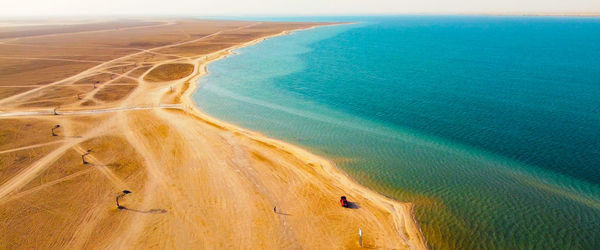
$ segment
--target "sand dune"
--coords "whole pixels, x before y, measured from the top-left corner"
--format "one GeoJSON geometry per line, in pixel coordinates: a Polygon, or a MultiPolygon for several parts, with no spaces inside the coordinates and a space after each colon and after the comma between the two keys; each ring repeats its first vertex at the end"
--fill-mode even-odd
{"type": "Polygon", "coordinates": [[[209,117],[194,106],[190,98],[198,78],[206,73],[205,64],[230,54],[231,49],[256,43],[271,36],[282,35],[291,30],[308,28],[323,24],[307,23],[273,23],[230,21],[155,20],[136,25],[128,22],[124,31],[99,25],[95,32],[87,24],[84,31],[41,31],[37,25],[29,36],[26,29],[12,32],[20,36],[0,40],[0,57],[11,57],[11,61],[0,63],[0,71],[7,73],[0,80],[0,118],[0,173],[5,177],[0,180],[0,248],[236,248],[268,249],[279,248],[358,248],[358,228],[364,232],[364,247],[380,248],[423,249],[426,245],[412,216],[411,204],[391,200],[357,184],[326,160],[297,147],[209,117]],[[342,194],[356,205],[353,209],[341,208],[337,202],[342,194]],[[124,210],[116,209],[115,198],[123,190],[133,191],[119,200],[124,210]],[[49,60],[76,54],[80,58],[61,61],[49,60]],[[56,136],[50,136],[50,130],[56,124],[61,124],[56,136]],[[8,51],[20,47],[34,47],[34,50],[8,51]],[[98,53],[98,44],[102,44],[106,51],[98,53]],[[32,88],[13,87],[26,85],[32,88]]]}

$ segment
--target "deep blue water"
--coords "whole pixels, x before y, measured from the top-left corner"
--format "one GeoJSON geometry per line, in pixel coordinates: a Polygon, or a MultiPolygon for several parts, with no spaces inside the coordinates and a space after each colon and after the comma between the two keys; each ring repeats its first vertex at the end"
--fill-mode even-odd
{"type": "Polygon", "coordinates": [[[209,65],[210,75],[200,80],[200,88],[194,97],[198,105],[211,115],[309,148],[315,152],[327,156],[357,180],[389,196],[416,203],[417,217],[432,248],[584,248],[591,249],[600,247],[600,144],[600,18],[590,18],[431,16],[391,17],[317,18],[321,20],[358,21],[354,24],[318,28],[268,40],[257,45],[237,50],[239,54],[209,65]]]}

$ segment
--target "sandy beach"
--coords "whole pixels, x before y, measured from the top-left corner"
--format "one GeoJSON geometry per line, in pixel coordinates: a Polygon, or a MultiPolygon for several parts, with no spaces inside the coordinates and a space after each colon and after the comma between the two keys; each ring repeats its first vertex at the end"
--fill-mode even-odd
{"type": "Polygon", "coordinates": [[[195,106],[190,96],[197,89],[197,79],[206,74],[206,64],[230,55],[233,49],[254,44],[267,38],[330,23],[290,23],[204,20],[153,20],[97,21],[93,23],[75,23],[69,28],[28,25],[20,30],[18,25],[0,31],[0,161],[0,248],[139,248],[278,249],[282,248],[347,249],[359,248],[358,229],[363,231],[363,248],[426,249],[426,243],[413,216],[411,204],[387,198],[355,182],[326,159],[295,146],[208,116],[195,106]],[[339,206],[340,195],[345,195],[351,203],[351,209],[339,206]],[[117,209],[115,198],[124,190],[132,191],[119,199],[124,209],[117,209]]]}

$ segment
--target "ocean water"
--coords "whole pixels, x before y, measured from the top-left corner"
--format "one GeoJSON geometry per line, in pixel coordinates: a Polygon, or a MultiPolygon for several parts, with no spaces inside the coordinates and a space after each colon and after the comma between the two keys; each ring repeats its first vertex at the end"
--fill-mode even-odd
{"type": "Polygon", "coordinates": [[[208,65],[209,75],[200,79],[194,98],[197,105],[210,115],[304,147],[328,158],[359,182],[395,199],[416,203],[416,215],[429,245],[434,249],[600,249],[600,18],[586,18],[439,16],[336,18],[356,23],[295,32],[288,36],[273,38],[253,46],[236,50],[237,54],[208,65]]]}

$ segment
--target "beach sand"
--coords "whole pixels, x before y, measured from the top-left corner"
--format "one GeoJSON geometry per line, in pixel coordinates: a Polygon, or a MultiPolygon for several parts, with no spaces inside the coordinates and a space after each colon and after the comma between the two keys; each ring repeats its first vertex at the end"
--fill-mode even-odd
{"type": "Polygon", "coordinates": [[[414,219],[410,203],[391,200],[356,183],[325,159],[296,146],[261,135],[210,117],[194,106],[190,96],[195,91],[197,79],[206,73],[206,64],[231,54],[232,49],[257,43],[272,36],[283,35],[292,30],[310,28],[323,23],[278,23],[202,20],[143,20],[138,26],[133,20],[122,23],[103,21],[102,25],[74,24],[83,26],[57,31],[29,26],[21,32],[14,26],[7,32],[0,31],[0,72],[0,116],[0,248],[250,248],[254,249],[297,248],[323,249],[359,248],[358,229],[363,231],[363,247],[375,248],[424,249],[426,244],[414,219]],[[353,208],[342,208],[339,204],[340,195],[347,196],[353,208]],[[116,208],[115,198],[123,189],[132,191],[120,199],[121,210],[116,208]],[[58,124],[55,136],[51,136],[51,128],[58,124]]]}

